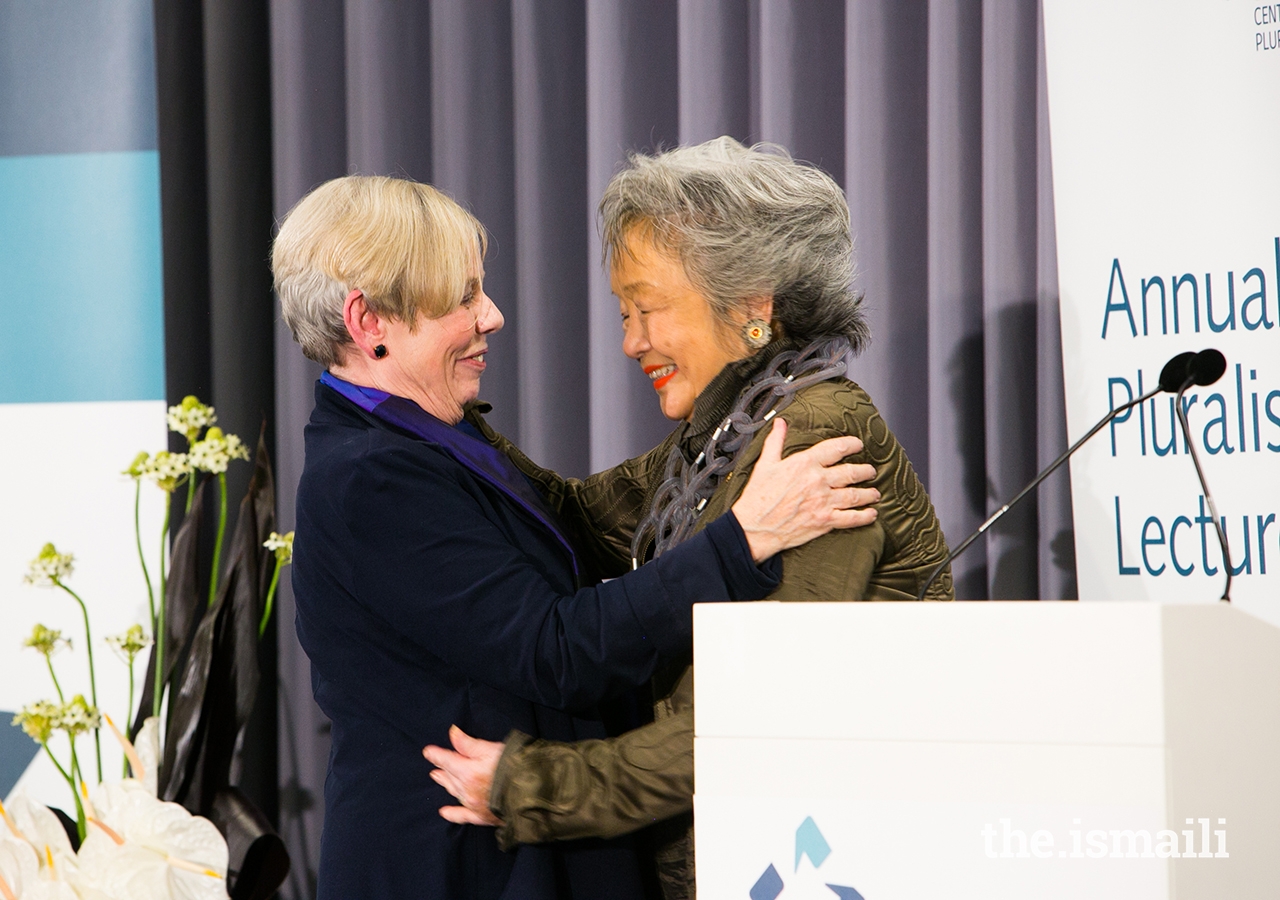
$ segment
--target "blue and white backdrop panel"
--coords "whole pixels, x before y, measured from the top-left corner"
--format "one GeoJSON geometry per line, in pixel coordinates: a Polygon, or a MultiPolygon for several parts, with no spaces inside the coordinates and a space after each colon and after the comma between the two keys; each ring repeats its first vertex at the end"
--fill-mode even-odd
{"type": "MultiPolygon", "coordinates": [[[[55,657],[64,689],[90,694],[79,610],[67,595],[22,584],[27,565],[47,540],[77,557],[71,584],[89,605],[94,632],[100,705],[118,721],[126,718],[127,673],[102,640],[148,618],[146,592],[139,570],[132,526],[133,484],[120,473],[140,449],[155,451],[166,446],[158,156],[156,141],[153,23],[149,0],[29,2],[0,0],[0,285],[0,361],[0,652],[0,798],[21,789],[42,802],[67,805],[66,786],[28,738],[9,724],[13,710],[54,693],[41,657],[20,645],[36,621],[61,629],[75,641],[75,652],[55,657]]],[[[153,573],[158,559],[163,503],[158,490],[143,491],[142,528],[153,573]]],[[[106,777],[119,777],[121,756],[110,739],[103,746],[106,777]]],[[[92,752],[82,739],[81,757],[92,775],[92,752]]],[[[65,744],[60,736],[53,743],[65,757],[65,744]]]]}
{"type": "MultiPolygon", "coordinates": [[[[1275,49],[1280,6],[1238,2],[1205,4],[1194,0],[1045,0],[1044,12],[1057,226],[1063,352],[1069,434],[1080,435],[1108,410],[1155,386],[1163,363],[1177,352],[1215,346],[1227,356],[1227,372],[1217,384],[1186,393],[1188,420],[1228,537],[1235,577],[1231,598],[1245,609],[1280,625],[1280,306],[1280,173],[1274,155],[1280,136],[1280,50],[1275,49]]],[[[1164,394],[1118,420],[1071,461],[1080,599],[1155,599],[1173,602],[1214,602],[1223,592],[1223,560],[1186,445],[1177,433],[1172,397],[1164,394]]]]}

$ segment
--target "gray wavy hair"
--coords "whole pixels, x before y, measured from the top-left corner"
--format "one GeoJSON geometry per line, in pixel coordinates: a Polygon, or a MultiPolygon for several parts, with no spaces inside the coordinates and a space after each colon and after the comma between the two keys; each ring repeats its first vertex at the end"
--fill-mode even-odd
{"type": "Polygon", "coordinates": [[[691,283],[707,299],[719,320],[730,323],[751,298],[773,297],[773,315],[790,337],[805,342],[832,336],[846,336],[855,352],[869,342],[869,331],[854,284],[855,275],[849,210],[842,190],[830,176],[816,168],[793,160],[785,149],[768,143],[747,147],[728,136],[694,146],[682,147],[653,155],[631,154],[627,166],[610,180],[600,204],[605,262],[626,251],[626,241],[635,227],[646,229],[658,245],[677,254],[691,283]]]}

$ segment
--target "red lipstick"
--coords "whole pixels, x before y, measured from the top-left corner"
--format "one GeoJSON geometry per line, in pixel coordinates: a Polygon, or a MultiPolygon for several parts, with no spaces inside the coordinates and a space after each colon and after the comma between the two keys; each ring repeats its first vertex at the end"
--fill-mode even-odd
{"type": "Polygon", "coordinates": [[[678,367],[673,363],[668,364],[644,366],[643,370],[650,379],[655,390],[659,390],[667,385],[678,371],[678,367]]]}

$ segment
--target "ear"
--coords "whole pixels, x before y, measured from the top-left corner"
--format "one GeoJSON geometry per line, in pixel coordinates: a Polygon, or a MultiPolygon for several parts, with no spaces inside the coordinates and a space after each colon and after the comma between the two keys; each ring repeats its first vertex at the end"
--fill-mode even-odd
{"type": "Polygon", "coordinates": [[[381,317],[368,306],[363,292],[359,289],[352,289],[344,301],[343,314],[344,324],[353,342],[364,356],[372,359],[376,358],[374,348],[385,341],[387,331],[386,324],[381,317]]]}
{"type": "Polygon", "coordinates": [[[746,306],[749,313],[748,319],[760,319],[766,322],[771,322],[773,317],[773,298],[771,295],[762,297],[750,298],[747,302],[746,306]]]}

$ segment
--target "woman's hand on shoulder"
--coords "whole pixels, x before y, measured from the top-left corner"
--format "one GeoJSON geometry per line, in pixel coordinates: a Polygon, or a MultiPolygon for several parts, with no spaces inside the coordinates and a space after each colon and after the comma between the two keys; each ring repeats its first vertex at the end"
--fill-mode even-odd
{"type": "Polygon", "coordinates": [[[860,527],[875,522],[876,510],[870,506],[880,499],[879,491],[872,487],[856,487],[875,478],[875,468],[868,464],[842,463],[844,459],[863,450],[862,440],[853,436],[831,438],[783,459],[782,452],[787,430],[786,424],[780,417],[774,423],[742,494],[731,508],[745,533],[754,561],[760,562],[786,549],[806,543],[834,529],[860,527]]]}

